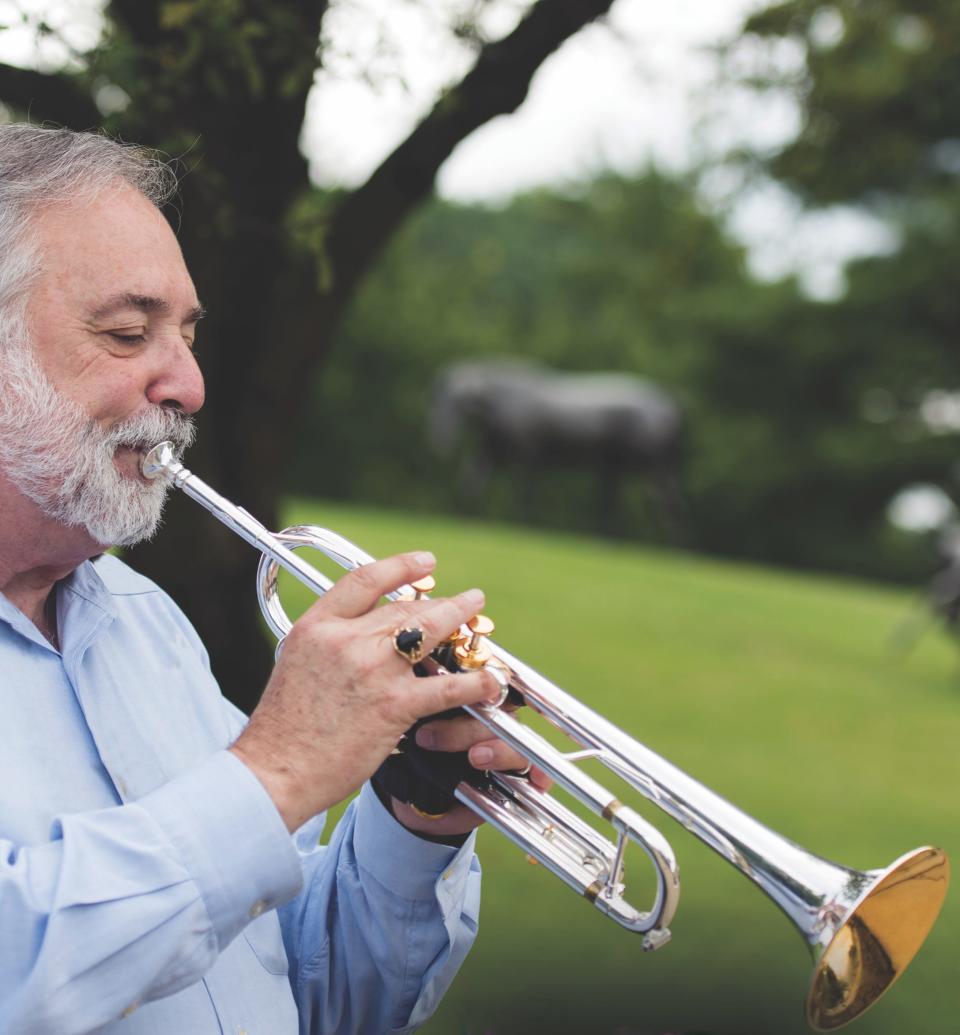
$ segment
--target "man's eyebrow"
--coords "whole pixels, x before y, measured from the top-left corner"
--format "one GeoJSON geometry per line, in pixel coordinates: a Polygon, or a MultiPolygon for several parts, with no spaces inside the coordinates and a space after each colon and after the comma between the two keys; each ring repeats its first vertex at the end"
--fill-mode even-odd
{"type": "MultiPolygon", "coordinates": [[[[97,320],[105,319],[123,310],[134,309],[146,314],[169,315],[172,310],[170,303],[164,298],[127,292],[112,296],[92,310],[90,319],[97,320]]],[[[194,323],[206,316],[206,311],[201,304],[190,309],[186,314],[183,323],[194,323]]]]}

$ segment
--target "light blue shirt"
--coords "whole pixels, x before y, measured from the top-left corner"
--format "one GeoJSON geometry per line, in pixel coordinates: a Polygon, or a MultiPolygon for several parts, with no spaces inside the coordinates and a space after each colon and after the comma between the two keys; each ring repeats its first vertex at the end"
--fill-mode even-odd
{"type": "Polygon", "coordinates": [[[59,653],[24,615],[0,595],[0,1031],[7,1035],[208,1035],[290,1035],[294,1033],[411,1031],[431,1014],[476,936],[480,878],[471,839],[458,851],[418,839],[389,816],[368,786],[350,808],[326,847],[318,847],[322,816],[291,836],[261,783],[227,748],[243,726],[243,716],[221,696],[195,631],[165,593],[113,557],[83,565],[57,587],[59,653]]]}

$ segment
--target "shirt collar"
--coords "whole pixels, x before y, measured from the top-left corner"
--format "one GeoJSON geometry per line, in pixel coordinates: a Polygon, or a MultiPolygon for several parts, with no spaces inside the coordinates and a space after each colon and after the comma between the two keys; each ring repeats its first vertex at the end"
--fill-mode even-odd
{"type": "MultiPolygon", "coordinates": [[[[114,619],[116,615],[113,597],[90,560],[84,562],[56,585],[57,603],[57,630],[62,652],[88,643],[96,629],[114,619]]],[[[27,617],[0,592],[0,621],[6,622],[12,629],[32,642],[48,650],[57,652],[53,646],[27,617]]]]}
{"type": "Polygon", "coordinates": [[[58,583],[58,619],[64,610],[71,610],[67,602],[73,598],[81,600],[87,605],[93,606],[110,618],[116,618],[116,609],[113,597],[97,570],[94,563],[88,560],[84,562],[64,579],[58,583]]]}

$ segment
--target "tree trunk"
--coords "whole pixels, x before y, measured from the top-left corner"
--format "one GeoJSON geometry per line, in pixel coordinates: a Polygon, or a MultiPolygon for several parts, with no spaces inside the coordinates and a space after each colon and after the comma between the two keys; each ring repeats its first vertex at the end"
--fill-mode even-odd
{"type": "MultiPolygon", "coordinates": [[[[207,400],[198,418],[198,443],[187,458],[188,467],[271,529],[279,528],[278,503],[282,490],[284,460],[296,446],[297,416],[308,400],[309,379],[293,379],[286,347],[292,330],[281,314],[287,309],[285,272],[293,261],[283,231],[285,216],[295,198],[308,188],[306,169],[293,141],[287,141],[285,170],[273,166],[273,190],[244,195],[243,183],[257,183],[239,175],[240,190],[229,199],[229,210],[242,214],[226,237],[210,233],[201,215],[209,201],[202,188],[191,192],[189,179],[185,185],[181,242],[201,299],[212,315],[198,328],[198,352],[207,384],[207,400]]],[[[274,652],[263,628],[255,598],[255,569],[260,555],[190,500],[172,500],[163,532],[152,542],[130,552],[131,563],[158,581],[177,601],[202,635],[224,693],[247,712],[255,705],[269,672],[274,652]]],[[[316,364],[321,361],[330,340],[328,327],[310,329],[316,364]]]]}

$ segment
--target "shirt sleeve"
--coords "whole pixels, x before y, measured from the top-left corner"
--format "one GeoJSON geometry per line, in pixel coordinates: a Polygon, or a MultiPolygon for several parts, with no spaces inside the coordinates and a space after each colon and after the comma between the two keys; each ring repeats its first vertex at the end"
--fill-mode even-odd
{"type": "Polygon", "coordinates": [[[173,994],[202,977],[226,944],[255,916],[293,898],[302,888],[303,872],[297,852],[280,817],[256,777],[234,755],[222,750],[194,769],[128,805],[60,817],[54,821],[48,843],[23,846],[0,840],[0,1031],[70,1035],[97,1029],[145,1001],[173,994]]]}
{"type": "Polygon", "coordinates": [[[368,783],[348,809],[326,848],[316,845],[321,824],[309,823],[296,834],[305,874],[305,892],[279,912],[291,968],[290,979],[299,1012],[301,1035],[338,1032],[372,1035],[412,1032],[430,1017],[464,959],[477,933],[481,872],[474,853],[475,834],[459,850],[428,842],[409,832],[384,809],[368,783]]]}

